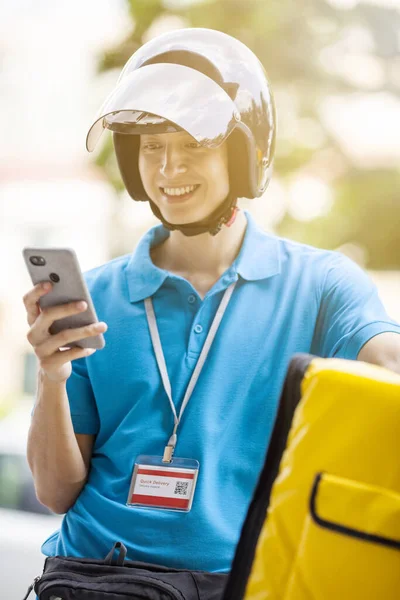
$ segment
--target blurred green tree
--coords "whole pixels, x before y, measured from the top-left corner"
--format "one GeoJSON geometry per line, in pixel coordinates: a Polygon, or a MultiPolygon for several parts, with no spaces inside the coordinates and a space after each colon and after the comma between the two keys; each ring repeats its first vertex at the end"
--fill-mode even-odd
{"type": "MultiPolygon", "coordinates": [[[[321,247],[334,248],[346,244],[360,245],[366,257],[366,267],[400,269],[400,197],[399,191],[400,170],[391,164],[385,170],[356,164],[344,145],[323,117],[321,107],[326,98],[337,96],[352,98],[355,93],[374,94],[384,91],[398,98],[400,94],[399,44],[400,12],[393,7],[352,0],[174,0],[127,0],[133,27],[128,36],[116,47],[107,50],[99,61],[99,72],[121,67],[129,57],[145,40],[150,28],[161,24],[166,17],[176,16],[182,19],[182,26],[205,27],[221,30],[241,40],[257,54],[267,71],[276,97],[278,114],[278,135],[274,175],[285,185],[299,174],[307,172],[328,182],[333,192],[334,201],[328,214],[308,221],[296,220],[288,210],[277,227],[277,233],[321,247]],[[371,77],[360,79],[355,65],[349,75],[348,58],[354,55],[371,66],[371,77]],[[315,157],[329,158],[322,171],[315,157]],[[381,76],[373,77],[373,67],[381,76]]],[[[117,190],[123,189],[112,148],[112,142],[109,136],[96,160],[117,190]]]]}

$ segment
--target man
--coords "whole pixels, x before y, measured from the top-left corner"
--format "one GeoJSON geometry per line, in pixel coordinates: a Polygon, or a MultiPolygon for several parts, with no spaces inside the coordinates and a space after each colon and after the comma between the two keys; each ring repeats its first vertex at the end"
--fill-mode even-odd
{"type": "Polygon", "coordinates": [[[217,31],[194,29],[167,33],[139,49],[125,66],[116,88],[104,104],[88,135],[87,146],[91,151],[103,128],[112,129],[119,167],[127,189],[134,200],[147,201],[162,224],[145,234],[133,255],[120,257],[85,274],[104,332],[107,326],[106,348],[89,356],[87,350],[58,351],[63,343],[94,334],[93,327],[50,336],[47,329],[56,318],[79,311],[73,305],[39,311],[37,301],[46,291],[38,286],[24,298],[31,327],[28,337],[40,362],[38,395],[29,437],[28,455],[39,499],[56,512],[66,513],[62,527],[44,543],[43,553],[103,558],[116,539],[127,545],[129,558],[175,567],[228,572],[242,524],[270,438],[279,395],[289,361],[296,352],[371,361],[400,372],[400,326],[388,318],[368,277],[345,256],[277,238],[260,230],[250,215],[237,209],[238,197],[256,198],[265,191],[271,175],[275,137],[275,111],[268,82],[259,61],[243,44],[217,31]],[[183,473],[172,497],[153,488],[169,484],[168,464],[183,473]],[[137,475],[157,472],[153,482],[137,475]]]}

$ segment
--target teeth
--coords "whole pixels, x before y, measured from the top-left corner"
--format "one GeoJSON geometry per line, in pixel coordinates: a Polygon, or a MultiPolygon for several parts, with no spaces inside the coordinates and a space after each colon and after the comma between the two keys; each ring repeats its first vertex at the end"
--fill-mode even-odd
{"type": "Polygon", "coordinates": [[[173,196],[177,196],[186,194],[191,192],[195,190],[197,186],[193,185],[190,185],[192,186],[188,186],[179,188],[162,188],[164,192],[168,195],[173,196]]]}

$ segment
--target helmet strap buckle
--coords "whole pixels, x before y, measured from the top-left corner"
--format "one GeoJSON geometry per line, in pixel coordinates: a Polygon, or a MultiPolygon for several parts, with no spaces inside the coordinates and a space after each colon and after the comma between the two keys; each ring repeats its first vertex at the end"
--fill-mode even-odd
{"type": "Polygon", "coordinates": [[[239,207],[235,206],[233,208],[232,214],[230,218],[226,223],[226,226],[229,227],[235,222],[238,211],[240,210],[239,207]]]}

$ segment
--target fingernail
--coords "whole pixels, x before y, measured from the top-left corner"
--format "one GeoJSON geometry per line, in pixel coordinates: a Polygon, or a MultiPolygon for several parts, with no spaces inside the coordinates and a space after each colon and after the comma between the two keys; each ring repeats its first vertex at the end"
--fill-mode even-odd
{"type": "Polygon", "coordinates": [[[82,301],[81,301],[77,303],[76,306],[79,310],[82,310],[87,308],[87,306],[86,302],[82,301]]]}
{"type": "Polygon", "coordinates": [[[42,288],[47,291],[51,289],[51,284],[48,282],[46,282],[42,284],[42,288]]]}

